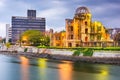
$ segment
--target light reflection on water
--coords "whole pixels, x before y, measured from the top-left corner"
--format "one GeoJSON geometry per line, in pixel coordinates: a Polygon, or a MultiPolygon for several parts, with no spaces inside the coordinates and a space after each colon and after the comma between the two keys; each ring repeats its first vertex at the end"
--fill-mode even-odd
{"type": "Polygon", "coordinates": [[[21,63],[20,67],[21,65],[21,79],[24,80],[29,80],[29,59],[26,58],[22,56],[20,57],[21,63]]]}
{"type": "Polygon", "coordinates": [[[46,72],[47,64],[46,59],[38,59],[38,63],[39,71],[40,80],[46,80],[47,76],[46,78],[46,72]]]}
{"type": "Polygon", "coordinates": [[[58,80],[72,80],[72,65],[68,62],[70,61],[64,61],[66,62],[62,64],[58,64],[58,66],[60,69],[59,68],[59,73],[60,79],[58,80]]]}
{"type": "Polygon", "coordinates": [[[119,80],[120,78],[120,67],[118,66],[112,65],[98,64],[80,63],[73,63],[69,61],[58,61],[54,60],[40,59],[29,59],[22,56],[18,58],[13,57],[3,56],[0,55],[0,80],[119,80]]]}

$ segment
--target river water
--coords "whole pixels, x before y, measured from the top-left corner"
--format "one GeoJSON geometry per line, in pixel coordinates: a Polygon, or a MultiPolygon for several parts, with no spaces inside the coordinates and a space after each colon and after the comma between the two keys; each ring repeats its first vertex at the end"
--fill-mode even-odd
{"type": "Polygon", "coordinates": [[[54,60],[40,59],[42,58],[36,59],[28,59],[22,56],[20,57],[14,57],[2,55],[0,55],[0,80],[120,80],[120,66],[113,65],[99,64],[80,63],[73,63],[69,61],[58,61],[54,60]]]}

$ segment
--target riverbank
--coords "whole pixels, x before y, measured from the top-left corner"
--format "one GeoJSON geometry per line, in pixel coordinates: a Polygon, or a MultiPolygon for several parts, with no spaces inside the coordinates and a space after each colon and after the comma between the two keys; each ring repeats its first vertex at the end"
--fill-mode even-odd
{"type": "Polygon", "coordinates": [[[76,62],[81,63],[81,62],[90,63],[105,64],[120,65],[120,57],[95,57],[81,56],[76,56],[66,55],[54,54],[40,53],[42,54],[35,53],[25,52],[27,53],[22,52],[18,52],[18,53],[15,52],[1,51],[0,54],[4,55],[15,56],[23,56],[31,59],[36,58],[45,58],[55,60],[64,60],[76,62]]]}

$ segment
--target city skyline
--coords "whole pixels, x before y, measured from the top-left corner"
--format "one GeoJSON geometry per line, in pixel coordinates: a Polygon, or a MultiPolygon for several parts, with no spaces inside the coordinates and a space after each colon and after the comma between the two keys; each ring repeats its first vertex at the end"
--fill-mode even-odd
{"type": "Polygon", "coordinates": [[[37,10],[37,16],[40,17],[45,17],[47,22],[46,25],[47,29],[53,28],[55,31],[59,31],[65,29],[65,20],[66,18],[70,18],[72,19],[75,12],[76,8],[81,6],[85,6],[89,8],[91,13],[92,13],[93,19],[93,21],[99,21],[103,23],[106,27],[112,27],[110,28],[118,27],[119,29],[120,22],[119,24],[120,14],[119,16],[120,9],[120,5],[119,7],[120,1],[118,0],[96,0],[98,1],[90,0],[91,1],[86,0],[82,1],[83,0],[68,0],[70,1],[64,0],[51,0],[53,1],[45,0],[35,0],[37,1],[31,0],[0,0],[0,15],[2,15],[0,19],[0,36],[5,37],[5,25],[7,24],[11,24],[11,17],[14,16],[27,16],[26,14],[26,10],[29,9],[33,9],[37,10]]]}

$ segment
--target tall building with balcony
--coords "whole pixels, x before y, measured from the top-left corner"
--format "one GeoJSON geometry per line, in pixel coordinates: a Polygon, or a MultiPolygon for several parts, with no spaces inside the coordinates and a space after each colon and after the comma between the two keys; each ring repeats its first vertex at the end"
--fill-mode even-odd
{"type": "Polygon", "coordinates": [[[10,24],[6,24],[6,43],[11,41],[12,35],[12,27],[11,29],[10,24]]]}
{"type": "Polygon", "coordinates": [[[75,14],[73,18],[74,19],[66,19],[65,21],[66,25],[64,26],[66,26],[66,30],[65,32],[53,33],[53,39],[51,39],[53,43],[54,44],[50,46],[66,47],[88,47],[103,46],[112,46],[112,40],[110,39],[110,35],[108,31],[101,22],[97,21],[92,22],[92,14],[91,14],[89,9],[86,7],[80,7],[76,9],[75,14]],[[65,33],[64,34],[64,35],[61,34],[65,33]]]}
{"type": "Polygon", "coordinates": [[[12,43],[15,44],[18,40],[19,42],[20,36],[24,31],[29,30],[38,30],[44,33],[46,28],[45,25],[46,27],[46,22],[45,18],[41,17],[36,17],[36,10],[28,10],[27,13],[27,17],[16,16],[12,16],[12,43]]]}

